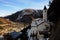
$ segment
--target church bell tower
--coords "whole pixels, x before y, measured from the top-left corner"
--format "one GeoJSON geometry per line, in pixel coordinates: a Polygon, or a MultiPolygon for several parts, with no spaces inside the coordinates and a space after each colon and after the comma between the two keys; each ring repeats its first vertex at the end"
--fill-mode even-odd
{"type": "Polygon", "coordinates": [[[43,13],[43,20],[46,21],[47,21],[47,10],[46,6],[44,6],[43,13]]]}

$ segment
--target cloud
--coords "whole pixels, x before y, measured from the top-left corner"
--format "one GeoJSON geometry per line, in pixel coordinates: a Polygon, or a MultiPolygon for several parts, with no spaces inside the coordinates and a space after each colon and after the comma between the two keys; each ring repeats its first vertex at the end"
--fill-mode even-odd
{"type": "Polygon", "coordinates": [[[17,6],[7,4],[3,4],[3,6],[6,6],[12,8],[16,10],[20,8],[17,6]]]}
{"type": "Polygon", "coordinates": [[[4,4],[14,4],[16,3],[6,0],[0,0],[0,2],[2,2],[4,4]]]}
{"type": "Polygon", "coordinates": [[[30,0],[20,0],[22,1],[17,0],[17,1],[22,3],[29,6],[26,8],[31,8],[38,9],[43,9],[43,8],[45,4],[48,8],[47,4],[48,6],[48,0],[41,0],[37,2],[36,3],[37,0],[36,1],[30,0]]]}
{"type": "Polygon", "coordinates": [[[5,4],[2,5],[10,7],[14,9],[18,9],[31,8],[42,9],[44,5],[48,5],[48,2],[45,0],[44,0],[41,2],[42,1],[36,2],[38,0],[32,1],[34,0],[16,0],[12,1],[13,0],[9,1],[1,1],[5,4]],[[22,3],[22,4],[21,5],[21,3],[22,3]]]}
{"type": "Polygon", "coordinates": [[[17,11],[28,8],[35,9],[43,9],[43,8],[45,4],[47,7],[48,8],[48,7],[47,4],[48,5],[48,0],[0,0],[1,5],[0,6],[3,7],[4,9],[0,8],[0,16],[4,15],[3,16],[9,15],[17,11]],[[5,7],[6,8],[4,8],[4,7],[5,7]],[[10,10],[9,11],[9,9],[10,9],[10,10]]]}
{"type": "Polygon", "coordinates": [[[11,15],[11,12],[4,10],[0,10],[0,16],[3,17],[7,15],[11,15]]]}

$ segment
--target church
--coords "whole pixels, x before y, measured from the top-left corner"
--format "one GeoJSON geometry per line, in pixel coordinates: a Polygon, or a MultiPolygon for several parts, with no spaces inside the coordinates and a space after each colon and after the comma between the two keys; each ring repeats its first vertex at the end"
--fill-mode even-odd
{"type": "Polygon", "coordinates": [[[44,6],[43,13],[43,18],[38,18],[33,20],[31,24],[31,28],[29,32],[28,30],[28,35],[30,40],[38,40],[36,39],[41,40],[46,39],[47,40],[49,36],[50,32],[49,33],[50,28],[50,24],[48,20],[47,19],[47,12],[48,8],[47,10],[46,6],[44,6]],[[34,36],[31,36],[32,35],[34,36]]]}

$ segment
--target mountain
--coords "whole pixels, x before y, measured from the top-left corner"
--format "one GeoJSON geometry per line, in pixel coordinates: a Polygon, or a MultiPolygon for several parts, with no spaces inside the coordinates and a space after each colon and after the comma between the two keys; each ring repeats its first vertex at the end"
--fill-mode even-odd
{"type": "Polygon", "coordinates": [[[11,22],[7,19],[0,17],[0,24],[10,24],[11,22]]]}
{"type": "Polygon", "coordinates": [[[32,20],[30,16],[34,16],[32,17],[37,18],[43,17],[42,16],[43,11],[41,10],[28,9],[24,9],[22,10],[17,12],[11,15],[5,17],[3,17],[12,21],[23,22],[30,23],[28,22],[32,20]]]}
{"type": "Polygon", "coordinates": [[[4,33],[13,32],[14,30],[18,32],[22,30],[27,26],[23,23],[14,22],[4,18],[0,17],[0,35],[3,35],[4,33]]]}
{"type": "Polygon", "coordinates": [[[9,15],[3,18],[11,19],[9,20],[14,21],[15,21],[18,16],[18,15],[22,13],[22,11],[19,11],[11,15],[9,15]]]}
{"type": "Polygon", "coordinates": [[[22,10],[17,12],[11,15],[7,16],[3,18],[4,17],[0,17],[0,35],[3,35],[5,33],[11,32],[15,30],[16,32],[17,30],[17,32],[22,30],[28,26],[28,22],[29,24],[32,20],[31,16],[35,18],[36,18],[40,17],[38,18],[42,17],[42,10],[38,10],[30,9],[24,9],[22,10]]]}

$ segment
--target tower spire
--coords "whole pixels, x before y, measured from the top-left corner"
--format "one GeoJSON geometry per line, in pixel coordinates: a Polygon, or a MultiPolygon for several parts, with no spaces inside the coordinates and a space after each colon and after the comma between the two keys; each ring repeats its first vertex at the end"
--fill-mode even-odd
{"type": "Polygon", "coordinates": [[[44,10],[47,10],[46,6],[44,6],[44,10]]]}

